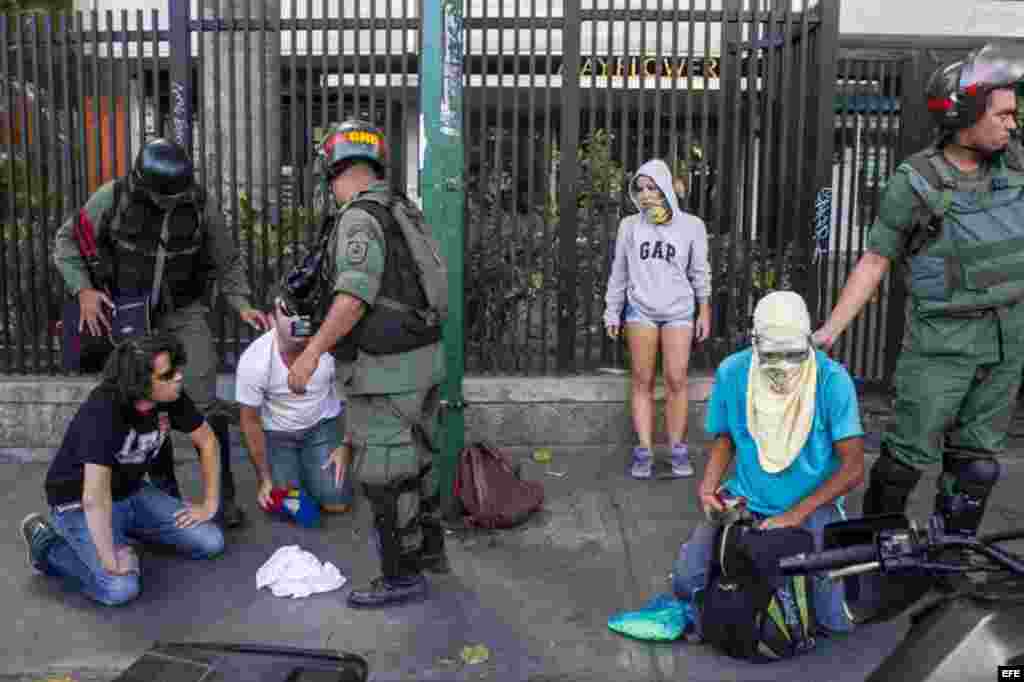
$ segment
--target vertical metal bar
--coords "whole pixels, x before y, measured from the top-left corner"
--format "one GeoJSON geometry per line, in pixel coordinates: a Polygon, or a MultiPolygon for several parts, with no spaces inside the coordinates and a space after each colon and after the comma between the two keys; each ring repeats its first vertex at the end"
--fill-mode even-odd
{"type": "MultiPolygon", "coordinates": [[[[229,151],[229,168],[230,182],[229,186],[230,222],[235,248],[241,247],[240,222],[238,155],[238,115],[236,101],[238,90],[237,78],[236,37],[237,30],[235,4],[229,1],[226,5],[228,12],[228,19],[230,42],[231,47],[228,51],[228,85],[229,99],[228,114],[230,122],[228,139],[229,151]]],[[[226,315],[228,309],[222,296],[221,299],[221,315],[226,317],[226,326],[230,328],[232,342],[231,353],[236,359],[240,354],[240,319],[235,315],[226,315]]]]}
{"type": "MultiPolygon", "coordinates": [[[[537,27],[536,0],[530,0],[529,21],[530,30],[529,75],[527,145],[527,171],[528,223],[530,232],[528,238],[530,261],[529,266],[531,273],[539,271],[538,256],[546,250],[538,247],[537,219],[534,179],[537,168],[536,143],[537,93],[536,45],[538,32],[537,27]]],[[[527,374],[537,370],[532,360],[539,355],[542,363],[547,350],[547,340],[543,335],[540,340],[540,353],[531,352],[530,344],[531,332],[535,319],[538,302],[543,306],[543,292],[551,283],[542,279],[535,296],[529,300],[526,316],[526,342],[527,374]]]]}
{"type": "MultiPolygon", "coordinates": [[[[489,3],[485,0],[481,4],[481,56],[482,62],[479,100],[480,122],[479,146],[480,151],[479,178],[481,191],[480,198],[480,214],[481,218],[480,231],[476,236],[477,244],[476,248],[486,248],[487,230],[495,223],[495,207],[490,203],[493,167],[488,101],[489,97],[490,56],[489,3]]],[[[496,320],[489,318],[498,307],[485,306],[487,318],[483,325],[488,342],[493,342],[499,326],[496,320]]],[[[497,361],[493,354],[486,353],[483,345],[478,347],[481,370],[492,371],[497,368],[497,361]]]]}
{"type": "MultiPolygon", "coordinates": [[[[325,134],[328,121],[329,99],[328,81],[329,71],[329,27],[331,23],[329,16],[329,7],[328,0],[322,0],[321,11],[323,24],[321,35],[321,61],[320,84],[321,97],[320,128],[325,134]]],[[[388,0],[389,6],[389,15],[393,16],[392,0],[388,0]]],[[[390,40],[388,46],[389,60],[390,58],[390,40]]]]}
{"type": "Polygon", "coordinates": [[[369,116],[371,121],[377,124],[376,109],[376,93],[377,89],[376,70],[376,60],[378,56],[376,45],[376,8],[377,2],[369,2],[370,25],[371,29],[369,34],[370,46],[369,52],[370,56],[369,62],[370,72],[369,76],[370,86],[369,116]]]}
{"type": "MultiPolygon", "coordinates": [[[[198,157],[195,161],[200,172],[199,185],[206,189],[208,180],[211,176],[207,167],[206,137],[208,118],[206,114],[206,96],[205,92],[206,62],[205,45],[207,32],[206,27],[205,8],[206,0],[197,0],[197,19],[198,19],[196,73],[199,78],[193,78],[194,91],[197,102],[196,110],[198,114],[194,117],[198,122],[199,130],[197,142],[199,150],[198,157]]],[[[218,364],[224,360],[218,355],[218,364]]]]}
{"type": "MultiPolygon", "coordinates": [[[[603,53],[605,57],[605,83],[603,120],[609,159],[615,160],[614,147],[615,138],[614,127],[614,109],[612,95],[612,60],[614,52],[614,42],[612,0],[606,0],[605,16],[606,26],[606,44],[603,53]]],[[[603,211],[604,217],[602,235],[603,272],[606,278],[610,275],[614,253],[615,217],[611,210],[613,196],[611,186],[603,199],[609,210],[603,211]]],[[[621,339],[613,344],[606,334],[602,333],[602,361],[612,363],[614,367],[622,363],[621,353],[622,343],[621,339]]],[[[617,179],[621,184],[622,178],[617,179]]]]}
{"type": "MultiPolygon", "coordinates": [[[[310,145],[307,135],[311,130],[313,123],[313,101],[314,93],[312,73],[314,60],[313,49],[313,21],[312,16],[313,0],[307,0],[306,12],[307,20],[306,51],[305,69],[306,73],[306,84],[304,96],[305,104],[305,113],[300,138],[302,142],[299,168],[300,176],[305,180],[304,166],[309,154],[310,145]]],[[[310,206],[312,202],[312,186],[303,181],[303,206],[310,206]]],[[[316,234],[316,229],[311,211],[303,211],[306,218],[307,231],[311,236],[316,234]]],[[[371,79],[371,107],[374,94],[374,83],[371,79]]],[[[371,50],[371,66],[376,56],[376,51],[371,50]]],[[[371,8],[376,4],[376,0],[371,3],[371,8]]],[[[371,114],[371,119],[376,123],[374,118],[371,114]]]]}
{"type": "MultiPolygon", "coordinates": [[[[511,163],[512,173],[511,182],[513,239],[511,241],[513,250],[512,254],[517,271],[521,272],[524,265],[522,255],[525,249],[520,219],[523,209],[520,187],[521,175],[519,147],[521,138],[519,127],[521,113],[520,68],[521,50],[519,21],[520,17],[518,1],[512,20],[514,28],[513,71],[512,100],[511,104],[512,128],[511,163]]],[[[528,336],[528,325],[521,324],[522,310],[528,303],[528,282],[520,275],[519,282],[522,296],[515,300],[512,313],[511,336],[514,358],[513,366],[517,374],[523,373],[523,361],[527,354],[525,347],[528,336]],[[527,331],[520,338],[520,332],[523,328],[527,331]]]]}
{"type": "MultiPolygon", "coordinates": [[[[224,19],[222,12],[224,5],[223,0],[215,0],[217,9],[215,13],[216,28],[211,36],[211,50],[213,54],[212,82],[213,100],[213,123],[216,127],[222,125],[222,103],[225,93],[221,77],[223,72],[222,59],[224,37],[232,39],[232,28],[224,28],[224,19]]],[[[212,174],[216,187],[216,209],[226,220],[225,186],[224,133],[219,131],[214,137],[214,157],[216,161],[216,169],[212,174]]],[[[224,358],[226,354],[227,332],[227,320],[224,307],[221,302],[222,297],[218,296],[218,300],[213,302],[216,312],[213,319],[217,358],[224,358]]],[[[232,93],[227,93],[230,98],[232,93]]]]}
{"type": "MultiPolygon", "coordinates": [[[[662,7],[659,0],[657,7],[658,19],[655,23],[657,33],[656,40],[655,72],[654,105],[654,116],[652,132],[654,139],[653,153],[655,157],[661,157],[661,127],[662,121],[661,117],[662,105],[661,80],[662,82],[663,36],[662,23],[660,19],[662,7]]],[[[674,159],[669,160],[674,174],[674,159]]],[[[646,67],[644,67],[644,76],[646,81],[646,67]]]]}
{"type": "MultiPolygon", "coordinates": [[[[109,95],[107,99],[108,105],[108,127],[111,168],[111,178],[116,178],[118,174],[117,131],[119,89],[117,88],[116,71],[118,61],[115,57],[113,51],[114,44],[113,37],[114,33],[113,10],[106,10],[107,36],[107,62],[109,70],[109,95]]],[[[186,150],[191,157],[191,148],[186,150]]]]}
{"type": "MultiPolygon", "coordinates": [[[[797,87],[798,99],[795,135],[796,148],[794,156],[795,166],[793,177],[796,182],[796,186],[807,187],[807,179],[805,173],[805,148],[807,116],[807,110],[810,98],[807,88],[808,73],[809,21],[808,0],[801,0],[800,54],[798,70],[799,76],[799,83],[797,87]]],[[[799,223],[802,214],[799,203],[793,214],[799,223]]],[[[819,319],[818,311],[813,307],[809,307],[812,319],[819,319]]],[[[794,256],[799,261],[800,255],[798,251],[794,256]]]]}
{"type": "Polygon", "coordinates": [[[90,194],[102,184],[103,154],[103,148],[101,136],[102,125],[101,110],[101,89],[99,73],[99,14],[98,10],[92,10],[92,69],[91,73],[92,91],[93,123],[92,132],[95,156],[93,170],[95,174],[96,186],[90,188],[90,194]]]}
{"type": "MultiPolygon", "coordinates": [[[[740,264],[736,260],[738,244],[741,233],[741,216],[738,211],[739,187],[742,183],[740,159],[740,137],[742,102],[741,84],[742,70],[742,0],[726,0],[730,15],[723,28],[730,37],[724,41],[721,50],[723,58],[728,57],[730,82],[726,83],[723,73],[722,90],[729,93],[729,122],[725,132],[730,135],[729,148],[730,160],[723,160],[725,170],[719,186],[719,196],[729,194],[721,230],[729,234],[729,254],[726,281],[730,284],[729,300],[725,310],[726,316],[734,320],[734,325],[724,324],[723,329],[742,329],[746,327],[745,302],[741,299],[746,288],[733,284],[738,276],[737,269],[740,264]]],[[[729,338],[730,350],[739,341],[735,338],[729,338]]]]}
{"type": "MultiPolygon", "coordinates": [[[[335,115],[332,120],[340,122],[346,118],[345,113],[344,92],[343,88],[345,75],[344,62],[345,38],[345,16],[343,7],[338,6],[339,21],[338,26],[338,45],[336,57],[337,80],[335,88],[336,99],[337,103],[335,115]]],[[[407,0],[403,0],[403,13],[407,18],[407,0]]],[[[331,198],[327,197],[326,201],[330,202],[331,198]]],[[[403,93],[405,89],[405,83],[403,83],[403,93]]],[[[405,40],[403,31],[403,42],[405,40]]]]}
{"type": "MultiPolygon", "coordinates": [[[[850,117],[853,106],[851,80],[853,76],[850,59],[842,59],[841,69],[837,69],[837,74],[842,73],[844,84],[842,92],[842,108],[838,115],[840,130],[839,136],[841,141],[837,184],[833,193],[833,204],[835,208],[836,224],[831,231],[828,251],[825,255],[824,270],[826,274],[826,281],[823,285],[823,290],[828,291],[828,306],[835,307],[842,284],[839,275],[839,268],[842,257],[841,247],[846,225],[845,212],[846,206],[852,192],[847,192],[847,175],[850,170],[847,160],[847,150],[856,146],[850,145],[849,136],[851,128],[850,117]]],[[[836,348],[837,353],[842,347],[842,340],[836,348]]],[[[856,126],[856,113],[852,112],[854,116],[853,127],[856,126]]],[[[853,164],[857,160],[853,154],[853,164]]]]}
{"type": "MultiPolygon", "coordinates": [[[[896,97],[896,85],[900,72],[900,64],[894,61],[889,64],[888,81],[882,92],[887,106],[885,119],[886,123],[885,145],[886,153],[885,176],[886,182],[893,175],[896,164],[896,147],[898,128],[901,127],[899,114],[895,107],[896,97]]],[[[886,324],[892,304],[892,277],[891,272],[880,284],[875,331],[875,350],[872,377],[876,379],[883,379],[890,375],[885,372],[885,356],[886,324]]],[[[877,220],[880,210],[880,195],[871,221],[877,220]]],[[[883,191],[880,183],[879,194],[883,191]]],[[[879,163],[880,173],[882,167],[879,163]]]]}
{"type": "Polygon", "coordinates": [[[190,3],[186,0],[169,0],[170,111],[172,120],[172,139],[184,149],[189,156],[193,157],[192,132],[192,100],[191,45],[189,25],[190,3]]]}
{"type": "Polygon", "coordinates": [[[742,156],[743,154],[741,188],[743,213],[739,228],[740,237],[748,248],[747,272],[740,278],[740,299],[735,306],[742,314],[742,319],[748,319],[752,287],[750,268],[753,264],[752,248],[760,241],[760,234],[755,235],[756,221],[752,216],[755,195],[754,186],[756,175],[756,108],[758,88],[759,54],[756,45],[757,34],[756,11],[753,7],[756,0],[751,0],[750,22],[747,28],[746,42],[750,44],[746,62],[746,125],[743,134],[742,156]]]}
{"type": "MultiPolygon", "coordinates": [[[[687,195],[684,200],[689,210],[699,213],[699,205],[695,205],[692,189],[692,181],[701,169],[692,167],[691,152],[692,146],[693,124],[692,62],[694,54],[695,20],[694,13],[695,0],[689,0],[685,51],[679,46],[679,9],[681,2],[675,3],[673,54],[676,64],[673,92],[673,110],[672,117],[674,130],[678,129],[676,102],[680,99],[679,88],[681,69],[686,68],[686,90],[683,102],[683,148],[681,154],[678,148],[674,150],[673,158],[682,158],[688,170],[687,187],[687,195]]],[[[673,134],[673,144],[677,144],[678,134],[673,134]]]]}
{"type": "MultiPolygon", "coordinates": [[[[595,250],[592,245],[601,243],[600,221],[595,221],[595,213],[599,204],[603,205],[603,197],[598,193],[592,166],[588,168],[589,178],[583,179],[591,200],[587,207],[586,230],[586,261],[584,265],[586,276],[581,288],[585,309],[585,331],[584,369],[591,370],[592,352],[594,341],[594,315],[598,288],[595,275],[595,250]]],[[[589,98],[587,136],[590,155],[595,153],[598,139],[595,128],[596,88],[596,21],[592,20],[590,24],[590,55],[591,67],[588,91],[589,98]]],[[[596,4],[592,0],[591,9],[596,4]]],[[[598,332],[601,338],[605,334],[598,332]]],[[[580,29],[582,34],[582,21],[580,29]]]]}
{"type": "MultiPolygon", "coordinates": [[[[727,202],[725,195],[731,185],[733,170],[726,158],[727,152],[726,137],[734,124],[731,102],[734,88],[738,88],[738,81],[734,84],[731,72],[727,67],[730,41],[739,41],[738,29],[733,29],[728,19],[732,9],[731,0],[724,0],[721,18],[719,59],[718,64],[719,86],[716,96],[718,113],[715,127],[716,147],[714,166],[708,163],[709,96],[709,66],[711,58],[710,48],[712,23],[705,12],[704,35],[704,44],[701,79],[702,84],[701,99],[701,148],[703,157],[701,203],[697,208],[698,213],[706,218],[711,211],[711,184],[717,188],[715,194],[714,221],[717,225],[715,232],[725,235],[731,232],[731,225],[725,214],[726,209],[731,211],[731,201],[727,202]]],[[[688,88],[692,88],[692,77],[688,75],[688,88]]],[[[731,261],[723,271],[731,273],[731,261]]],[[[724,311],[728,316],[728,305],[724,311]]],[[[723,323],[720,328],[727,329],[723,323]]]]}
{"type": "Polygon", "coordinates": [[[361,76],[362,72],[361,26],[361,18],[362,14],[361,9],[362,3],[353,3],[355,20],[354,25],[354,49],[353,53],[354,75],[354,100],[355,108],[353,113],[357,117],[362,118],[361,76]]]}
{"type": "MultiPolygon", "coordinates": [[[[776,208],[774,218],[775,233],[778,237],[776,247],[778,255],[776,271],[781,273],[785,246],[782,236],[788,221],[786,217],[792,215],[793,194],[788,189],[793,186],[788,175],[788,151],[790,147],[790,125],[793,90],[791,83],[793,54],[792,16],[791,5],[786,4],[783,10],[782,46],[780,52],[778,103],[778,142],[773,141],[778,164],[775,175],[776,197],[776,208]]],[[[793,238],[797,239],[804,233],[795,225],[793,238]]],[[[791,267],[795,267],[797,263],[791,263],[791,267]]]]}
{"type": "MultiPolygon", "coordinates": [[[[269,13],[272,4],[262,3],[258,12],[259,24],[258,44],[261,46],[259,60],[260,87],[259,106],[262,113],[260,134],[262,142],[260,148],[263,154],[260,216],[265,228],[272,227],[277,239],[278,248],[275,253],[275,264],[282,266],[282,255],[280,247],[283,224],[278,215],[271,212],[270,192],[271,185],[279,191],[280,162],[271,166],[271,161],[281,157],[271,153],[271,146],[280,144],[279,138],[269,132],[279,125],[279,121],[270,122],[267,112],[280,110],[281,96],[279,88],[269,93],[276,98],[275,106],[271,107],[268,102],[266,82],[268,75],[268,61],[267,57],[269,13]]],[[[269,228],[263,229],[263,262],[264,284],[272,285],[276,282],[268,282],[266,274],[270,271],[270,257],[269,228]]],[[[280,78],[279,65],[275,59],[275,69],[274,80],[278,83],[280,78]]],[[[263,299],[267,304],[272,305],[264,288],[263,299]]],[[[276,57],[280,57],[279,48],[279,41],[275,40],[276,57]]],[[[322,90],[325,103],[327,99],[327,90],[325,82],[322,90]]],[[[326,63],[326,35],[324,41],[324,60],[326,63]]]]}
{"type": "Polygon", "coordinates": [[[646,79],[643,67],[643,63],[647,47],[647,25],[646,14],[648,0],[643,0],[642,4],[639,24],[640,30],[640,43],[635,60],[630,62],[630,71],[636,74],[637,120],[636,138],[638,142],[637,147],[637,168],[649,158],[650,150],[645,133],[647,96],[646,79]]]}
{"type": "MultiPolygon", "coordinates": [[[[879,83],[879,93],[878,106],[875,111],[874,152],[874,176],[871,189],[872,201],[863,227],[859,232],[859,255],[864,254],[868,230],[878,216],[882,173],[882,153],[888,133],[888,117],[885,111],[885,107],[888,101],[887,71],[885,62],[879,60],[876,65],[879,83]]],[[[866,334],[862,364],[865,377],[874,377],[876,352],[879,336],[877,332],[880,328],[881,316],[884,300],[884,280],[876,293],[876,298],[866,317],[866,334]]],[[[886,153],[886,162],[891,155],[886,153]]]]}
{"type": "Polygon", "coordinates": [[[578,166],[573,158],[579,144],[580,114],[579,70],[580,48],[580,0],[564,0],[564,26],[562,34],[563,70],[560,136],[563,162],[559,167],[559,187],[560,229],[559,244],[560,320],[559,343],[560,369],[564,372],[572,372],[576,367],[576,322],[578,277],[577,249],[578,219],[576,198],[578,166]]]}
{"type": "MultiPolygon", "coordinates": [[[[837,248],[837,255],[842,264],[837,263],[836,272],[836,285],[838,293],[848,277],[851,269],[853,231],[859,227],[857,204],[861,197],[861,184],[863,165],[861,154],[863,136],[861,126],[862,116],[855,106],[851,110],[852,152],[851,166],[849,170],[850,188],[844,213],[847,229],[841,232],[843,242],[841,251],[837,248]]],[[[849,329],[840,339],[839,347],[843,357],[848,358],[855,346],[856,337],[859,330],[861,317],[859,314],[849,329]]],[[[867,62],[857,61],[853,70],[854,97],[867,70],[867,62]]],[[[852,367],[850,371],[857,372],[857,367],[852,367]]]]}
{"type": "Polygon", "coordinates": [[[75,68],[76,74],[75,87],[78,117],[77,133],[76,137],[79,152],[76,158],[76,168],[80,181],[76,186],[76,207],[84,204],[89,194],[87,157],[86,100],[87,83],[85,73],[85,38],[83,13],[78,11],[75,18],[75,33],[78,49],[75,58],[75,68]]]}
{"type": "MultiPolygon", "coordinates": [[[[836,212],[838,224],[835,231],[833,252],[835,261],[832,265],[831,284],[833,306],[843,287],[844,260],[849,257],[844,252],[849,239],[849,232],[855,228],[853,218],[855,213],[851,208],[855,201],[857,193],[857,175],[858,157],[857,153],[859,134],[858,115],[855,104],[855,95],[858,88],[858,73],[860,63],[846,60],[845,64],[846,86],[845,106],[842,116],[842,156],[840,168],[841,193],[836,212]],[[846,159],[846,151],[850,150],[850,160],[846,159]]],[[[844,358],[849,337],[853,332],[840,338],[835,350],[844,358]]]]}
{"type": "MultiPolygon", "coordinates": [[[[32,49],[35,53],[35,30],[25,31],[26,24],[35,17],[22,15],[21,20],[22,36],[20,44],[22,55],[18,58],[17,79],[22,88],[20,107],[24,129],[20,132],[22,158],[24,163],[25,221],[24,230],[19,229],[16,242],[19,263],[27,251],[30,301],[37,301],[33,224],[36,220],[36,212],[31,204],[34,191],[32,153],[28,141],[29,133],[35,131],[39,121],[30,121],[29,98],[30,93],[27,84],[25,63],[27,48],[31,36],[32,49]],[[26,243],[26,248],[21,247],[23,239],[26,243]]],[[[25,323],[19,326],[21,344],[28,342],[30,346],[30,371],[37,371],[40,363],[39,351],[36,339],[39,326],[37,309],[35,305],[28,305],[29,313],[20,312],[19,317],[25,323]]],[[[24,311],[27,303],[23,297],[19,296],[17,305],[20,310],[24,311]]],[[[33,53],[32,58],[33,62],[37,61],[33,53]]],[[[19,275],[18,280],[19,284],[23,281],[19,275]]]]}
{"type": "MultiPolygon", "coordinates": [[[[260,236],[256,233],[262,219],[259,215],[254,215],[254,211],[259,209],[254,203],[253,186],[253,157],[252,152],[254,148],[252,112],[252,104],[255,94],[252,90],[253,78],[251,51],[252,14],[255,3],[250,3],[245,7],[242,28],[242,69],[244,85],[244,101],[243,105],[245,158],[245,192],[250,210],[242,217],[249,223],[246,244],[247,271],[254,296],[258,301],[262,296],[266,270],[260,278],[255,278],[255,252],[258,235],[262,246],[266,245],[266,224],[264,220],[260,236]]],[[[246,325],[240,325],[238,337],[244,334],[249,337],[251,328],[246,325]]],[[[236,363],[240,355],[242,346],[238,345],[233,356],[236,363]]],[[[267,114],[265,108],[261,115],[267,114]]],[[[260,144],[266,144],[265,139],[260,144]]]]}
{"type": "MultiPolygon", "coordinates": [[[[63,96],[62,100],[64,120],[65,142],[66,147],[61,150],[60,165],[65,182],[61,185],[60,198],[60,216],[62,221],[67,216],[69,219],[77,205],[78,183],[76,176],[77,163],[75,163],[73,147],[74,131],[71,82],[72,72],[70,61],[71,51],[71,15],[61,14],[59,20],[59,27],[62,80],[63,80],[63,96]]],[[[58,285],[60,292],[64,294],[64,286],[61,281],[58,285]]],[[[4,263],[3,254],[0,252],[0,263],[4,263]]],[[[65,296],[60,296],[57,300],[63,302],[65,296]]],[[[0,50],[4,46],[0,44],[0,50]]]]}
{"type": "MultiPolygon", "coordinates": [[[[12,346],[11,321],[9,302],[8,281],[8,239],[13,238],[16,242],[18,234],[16,201],[3,202],[6,207],[0,219],[0,282],[0,312],[3,324],[3,352],[0,356],[4,372],[11,372],[14,354],[12,346]]],[[[5,109],[13,114],[7,117],[7,128],[3,131],[8,142],[2,146],[7,159],[7,183],[4,189],[8,197],[16,197],[17,193],[14,146],[15,142],[15,126],[12,93],[13,84],[6,78],[2,80],[5,109]]],[[[8,36],[10,31],[8,22],[11,17],[5,13],[0,15],[0,73],[7,74],[11,73],[9,62],[10,47],[8,36]]],[[[20,42],[20,31],[14,30],[14,39],[20,42]]],[[[16,356],[23,359],[25,354],[21,353],[16,356]]],[[[17,18],[14,18],[14,25],[17,30],[17,18]]],[[[23,370],[20,361],[18,370],[23,370]]]]}
{"type": "MultiPolygon", "coordinates": [[[[385,33],[385,48],[386,58],[385,62],[386,67],[384,76],[385,80],[384,85],[384,127],[388,138],[393,137],[392,122],[393,111],[392,90],[392,68],[393,60],[392,49],[393,5],[393,0],[388,0],[385,33]]],[[[400,174],[397,167],[390,172],[390,183],[393,189],[399,189],[400,174]]],[[[403,191],[404,186],[400,186],[403,191]]]]}
{"type": "Polygon", "coordinates": [[[161,90],[160,44],[159,37],[159,17],[157,9],[152,9],[151,14],[152,29],[151,40],[151,62],[153,89],[154,113],[154,128],[158,137],[165,137],[162,95],[161,90]]]}
{"type": "MultiPolygon", "coordinates": [[[[505,251],[506,262],[511,262],[513,235],[506,235],[507,217],[505,206],[505,165],[502,157],[506,112],[503,105],[505,45],[505,27],[504,0],[498,0],[497,32],[498,44],[496,71],[495,118],[495,136],[494,157],[492,169],[497,174],[495,217],[500,239],[505,251]]],[[[499,354],[498,367],[501,371],[508,371],[508,366],[505,361],[509,354],[510,325],[507,318],[512,314],[507,305],[503,304],[501,308],[502,319],[500,327],[501,333],[497,343],[502,350],[499,354]]]]}
{"type": "Polygon", "coordinates": [[[551,306],[551,286],[554,282],[554,264],[550,247],[553,243],[553,227],[549,219],[550,213],[549,209],[555,199],[551,195],[552,178],[550,176],[553,166],[552,129],[553,125],[552,116],[552,37],[553,25],[552,12],[553,0],[546,0],[546,68],[545,72],[546,84],[546,97],[544,114],[545,130],[544,136],[545,162],[545,189],[544,252],[544,291],[542,311],[541,334],[545,347],[544,358],[541,372],[548,373],[549,355],[548,348],[550,341],[549,313],[551,306]]]}
{"type": "MultiPolygon", "coordinates": [[[[711,19],[705,11],[705,46],[700,64],[700,171],[703,179],[700,183],[699,205],[694,210],[703,218],[708,219],[711,207],[712,166],[707,160],[711,153],[708,141],[711,131],[711,86],[711,19]]],[[[723,132],[725,116],[725,77],[722,72],[723,58],[720,53],[718,62],[719,70],[718,111],[715,134],[719,145],[718,162],[720,169],[724,167],[725,155],[725,136],[723,132]]],[[[691,51],[687,56],[687,74],[686,78],[687,116],[692,118],[691,99],[689,92],[693,87],[693,68],[690,62],[691,51]]],[[[691,142],[687,141],[686,160],[693,156],[691,142]]],[[[693,19],[690,18],[690,46],[692,51],[693,39],[693,19]]],[[[720,204],[714,214],[719,221],[723,210],[720,204]]],[[[723,10],[722,40],[726,35],[723,10]]],[[[722,197],[721,186],[717,196],[722,197]]],[[[692,0],[689,8],[693,9],[692,0]]],[[[696,132],[694,123],[694,136],[696,132]]]]}
{"type": "Polygon", "coordinates": [[[146,96],[147,92],[145,74],[144,47],[144,11],[139,8],[136,12],[136,49],[135,72],[139,97],[138,105],[140,109],[139,114],[138,148],[140,149],[145,144],[146,132],[146,96]]]}
{"type": "Polygon", "coordinates": [[[49,116],[47,123],[48,135],[46,149],[47,172],[45,185],[46,199],[43,205],[44,218],[41,224],[43,241],[40,262],[43,269],[44,292],[46,311],[46,322],[44,326],[46,359],[46,369],[49,374],[55,374],[58,368],[54,352],[54,335],[50,324],[59,318],[59,306],[54,307],[54,289],[50,265],[50,236],[53,226],[59,225],[63,207],[63,194],[60,181],[63,174],[63,164],[59,162],[59,142],[57,120],[60,105],[57,96],[57,87],[55,77],[53,44],[56,38],[53,22],[57,18],[51,14],[40,17],[44,26],[43,39],[46,70],[47,90],[50,96],[49,116]],[[50,206],[51,197],[55,205],[50,206]],[[52,211],[53,220],[49,219],[52,211]]]}
{"type": "MultiPolygon", "coordinates": [[[[464,125],[469,132],[463,154],[467,157],[467,187],[473,186],[473,198],[468,197],[464,207],[465,223],[464,239],[465,251],[475,263],[480,263],[477,251],[480,247],[484,219],[486,215],[484,202],[485,194],[484,155],[483,148],[486,138],[484,130],[483,90],[485,86],[483,73],[478,74],[479,82],[474,91],[472,50],[474,33],[480,34],[480,52],[479,63],[483,64],[486,60],[486,29],[474,31],[470,26],[473,14],[473,2],[466,0],[464,13],[466,25],[466,51],[465,72],[467,89],[466,94],[466,110],[464,125]],[[478,102],[476,107],[471,106],[474,99],[478,102]],[[471,212],[474,206],[476,210],[475,216],[471,212]]],[[[477,305],[473,310],[467,310],[467,345],[466,370],[483,372],[483,359],[481,330],[488,329],[485,306],[477,305]]],[[[479,273],[481,268],[477,265],[469,269],[479,273]]]]}
{"type": "MultiPolygon", "coordinates": [[[[774,269],[776,286],[783,286],[783,260],[784,242],[778,234],[773,234],[774,218],[779,208],[777,177],[773,170],[775,146],[774,142],[777,93],[775,74],[778,60],[776,56],[777,22],[776,9],[773,7],[760,15],[766,20],[761,23],[767,45],[764,49],[763,68],[763,86],[761,90],[761,107],[763,122],[761,126],[761,153],[759,163],[759,192],[758,231],[764,235],[762,242],[767,248],[772,246],[770,238],[774,235],[777,239],[775,246],[776,258],[774,269]]],[[[793,228],[793,235],[786,238],[794,239],[806,233],[793,228]]],[[[772,267],[770,260],[766,258],[765,266],[766,270],[772,267]]]]}
{"type": "MultiPolygon", "coordinates": [[[[833,136],[833,105],[836,82],[836,61],[833,55],[838,45],[839,29],[839,0],[828,2],[821,2],[818,7],[819,21],[816,36],[817,85],[816,90],[817,112],[814,120],[815,160],[813,179],[811,185],[813,193],[831,184],[833,136]]],[[[808,308],[813,311],[819,309],[820,286],[818,282],[809,282],[800,287],[809,293],[808,308]]],[[[808,214],[800,217],[805,221],[810,219],[808,214]]],[[[804,257],[804,262],[809,262],[809,258],[804,257]]]]}

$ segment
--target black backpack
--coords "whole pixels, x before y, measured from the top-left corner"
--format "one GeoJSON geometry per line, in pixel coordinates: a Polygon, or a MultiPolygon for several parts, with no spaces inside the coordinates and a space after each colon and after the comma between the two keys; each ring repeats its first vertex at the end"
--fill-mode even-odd
{"type": "Polygon", "coordinates": [[[816,634],[816,622],[810,576],[782,576],[778,568],[780,558],[814,551],[814,539],[810,532],[802,528],[758,529],[753,520],[742,520],[720,526],[714,542],[708,584],[705,590],[698,594],[697,606],[701,614],[702,640],[729,657],[755,662],[766,662],[792,657],[813,648],[816,634]]]}

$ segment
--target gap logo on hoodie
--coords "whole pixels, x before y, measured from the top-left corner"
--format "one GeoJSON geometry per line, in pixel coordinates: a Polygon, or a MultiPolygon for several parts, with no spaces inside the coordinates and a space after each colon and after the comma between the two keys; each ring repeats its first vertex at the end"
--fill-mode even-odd
{"type": "Polygon", "coordinates": [[[655,259],[661,259],[671,263],[674,259],[676,254],[676,249],[674,245],[660,240],[654,241],[644,241],[640,243],[640,260],[655,259]]]}

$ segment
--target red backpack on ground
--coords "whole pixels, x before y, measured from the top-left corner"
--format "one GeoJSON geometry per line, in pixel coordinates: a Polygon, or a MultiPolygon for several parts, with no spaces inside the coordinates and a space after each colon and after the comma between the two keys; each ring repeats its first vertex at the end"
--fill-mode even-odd
{"type": "Polygon", "coordinates": [[[460,454],[454,490],[455,497],[462,503],[465,513],[464,521],[471,526],[491,529],[513,527],[523,522],[535,511],[543,507],[544,493],[542,485],[538,482],[522,480],[505,454],[487,443],[478,442],[465,447],[460,454]]]}

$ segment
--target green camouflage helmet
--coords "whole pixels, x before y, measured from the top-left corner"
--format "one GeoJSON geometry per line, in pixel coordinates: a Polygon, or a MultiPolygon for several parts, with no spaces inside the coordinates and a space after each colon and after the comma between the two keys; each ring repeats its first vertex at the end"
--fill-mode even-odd
{"type": "Polygon", "coordinates": [[[371,162],[382,175],[388,166],[389,152],[384,134],[379,128],[367,121],[359,119],[349,119],[329,129],[322,142],[318,153],[324,177],[329,181],[343,171],[348,162],[355,160],[363,160],[371,162]]]}

